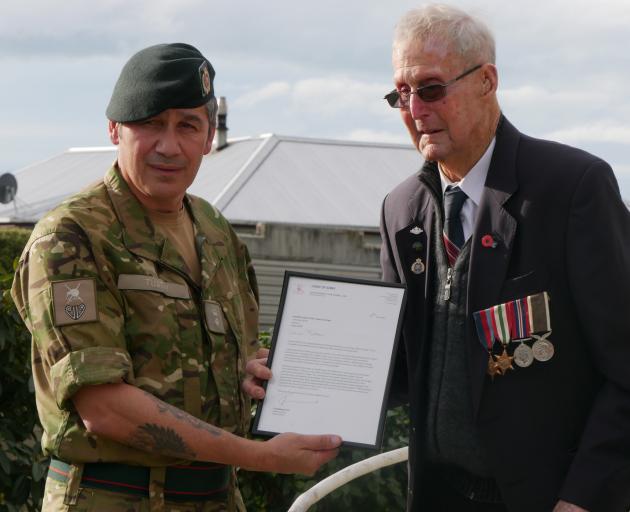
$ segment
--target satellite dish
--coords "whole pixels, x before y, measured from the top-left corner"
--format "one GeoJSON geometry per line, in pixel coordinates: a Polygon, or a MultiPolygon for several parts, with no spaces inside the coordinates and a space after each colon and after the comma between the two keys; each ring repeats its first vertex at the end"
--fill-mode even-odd
{"type": "Polygon", "coordinates": [[[15,177],[10,173],[6,173],[0,176],[0,203],[6,204],[10,202],[15,198],[17,190],[17,181],[15,177]]]}

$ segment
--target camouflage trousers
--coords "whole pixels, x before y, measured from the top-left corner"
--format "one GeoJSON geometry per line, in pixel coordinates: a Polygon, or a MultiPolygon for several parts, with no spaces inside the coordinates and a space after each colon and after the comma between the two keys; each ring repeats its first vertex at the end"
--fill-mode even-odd
{"type": "Polygon", "coordinates": [[[83,488],[79,489],[78,499],[75,505],[64,504],[64,499],[66,494],[67,484],[48,478],[46,482],[43,503],[42,512],[245,512],[245,508],[238,488],[230,497],[227,502],[208,501],[204,502],[173,502],[165,501],[163,507],[156,508],[155,505],[151,506],[150,500],[147,498],[97,489],[83,488]]]}

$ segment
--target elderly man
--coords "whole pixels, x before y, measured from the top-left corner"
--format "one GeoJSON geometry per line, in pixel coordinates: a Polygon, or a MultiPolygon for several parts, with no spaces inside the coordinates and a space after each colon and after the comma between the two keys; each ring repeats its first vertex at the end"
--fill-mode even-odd
{"type": "Polygon", "coordinates": [[[265,443],[246,440],[251,405],[240,389],[246,361],[257,346],[257,286],[247,251],[223,216],[202,199],[186,194],[199,168],[203,156],[210,151],[215,129],[216,100],[213,89],[214,69],[196,48],[182,43],[151,46],[135,54],[123,68],[107,110],[110,139],[119,149],[117,159],[103,181],[67,200],[38,223],[24,251],[16,273],[12,295],[33,337],[33,370],[37,404],[44,431],[42,446],[52,457],[44,499],[44,510],[155,511],[159,510],[202,511],[245,510],[235,482],[235,467],[263,471],[311,473],[334,456],[340,441],[336,436],[281,435],[265,443]]]}
{"type": "Polygon", "coordinates": [[[409,511],[625,511],[630,503],[630,240],[630,216],[621,199],[612,170],[606,162],[580,150],[523,135],[503,116],[496,98],[498,83],[493,36],[483,24],[456,8],[435,5],[408,12],[397,25],[393,48],[394,90],[385,97],[390,106],[398,109],[412,140],[425,159],[422,169],[388,193],[382,208],[382,270],[386,281],[407,283],[409,295],[398,362],[399,389],[407,393],[411,408],[409,511]]]}

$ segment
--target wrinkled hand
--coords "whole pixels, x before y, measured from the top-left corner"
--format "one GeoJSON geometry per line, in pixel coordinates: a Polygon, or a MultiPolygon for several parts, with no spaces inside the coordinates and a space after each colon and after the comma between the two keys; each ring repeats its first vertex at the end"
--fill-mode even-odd
{"type": "Polygon", "coordinates": [[[553,510],[553,512],[588,512],[587,510],[562,500],[560,500],[556,505],[553,510]]]}
{"type": "Polygon", "coordinates": [[[303,435],[291,433],[282,433],[264,443],[266,449],[261,462],[261,470],[283,473],[298,473],[311,476],[324,464],[337,456],[342,439],[335,435],[303,435]]]}
{"type": "Polygon", "coordinates": [[[246,371],[247,375],[241,385],[242,391],[252,398],[257,399],[262,399],[265,395],[265,391],[262,386],[263,382],[270,379],[272,375],[271,370],[266,366],[269,350],[265,348],[260,348],[254,357],[247,362],[246,367],[246,371]]]}

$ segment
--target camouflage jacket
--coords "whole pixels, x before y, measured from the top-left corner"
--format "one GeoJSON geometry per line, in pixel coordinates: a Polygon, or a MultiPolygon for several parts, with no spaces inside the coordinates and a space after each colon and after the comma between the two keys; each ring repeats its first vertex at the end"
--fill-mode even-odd
{"type": "Polygon", "coordinates": [[[184,202],[192,216],[202,275],[200,287],[191,278],[182,257],[157,232],[115,166],[106,173],[104,181],[68,199],[38,222],[18,264],[12,291],[13,300],[32,335],[32,359],[37,405],[44,432],[42,443],[45,452],[72,463],[106,461],[155,466],[173,463],[172,459],[132,449],[108,439],[87,433],[70,400],[81,386],[126,381],[195,416],[239,435],[247,431],[250,414],[249,400],[239,391],[246,360],[257,349],[257,285],[247,250],[222,215],[203,199],[187,195],[184,202]]]}

